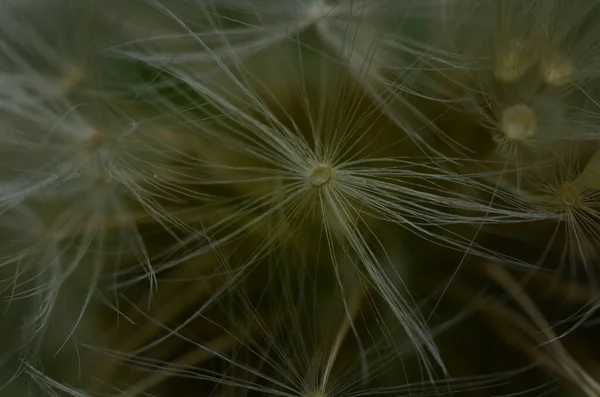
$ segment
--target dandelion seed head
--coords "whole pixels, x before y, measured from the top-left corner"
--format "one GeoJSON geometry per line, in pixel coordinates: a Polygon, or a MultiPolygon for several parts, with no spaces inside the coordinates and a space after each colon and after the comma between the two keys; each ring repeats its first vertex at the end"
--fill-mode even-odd
{"type": "Polygon", "coordinates": [[[575,67],[572,61],[566,57],[558,56],[554,56],[548,59],[543,59],[540,64],[540,72],[542,79],[546,84],[554,86],[560,86],[565,84],[572,80],[572,78],[575,72],[575,67]]]}
{"type": "Polygon", "coordinates": [[[564,209],[570,209],[579,207],[581,204],[581,197],[576,187],[572,184],[568,184],[561,187],[558,192],[557,198],[559,202],[564,209]]]}
{"type": "MultiPolygon", "coordinates": [[[[596,280],[598,249],[597,239],[598,233],[598,202],[599,192],[589,188],[583,184],[580,175],[580,167],[587,154],[575,145],[568,147],[562,147],[563,151],[551,150],[537,155],[531,160],[532,167],[523,168],[515,189],[512,189],[523,201],[533,205],[532,211],[539,212],[539,217],[531,226],[538,225],[539,241],[546,244],[542,259],[551,254],[556,256],[559,271],[567,271],[571,276],[577,274],[580,270],[584,270],[589,280],[596,280]]],[[[526,228],[524,233],[530,234],[531,230],[526,228]]]]}
{"type": "Polygon", "coordinates": [[[494,74],[497,79],[503,82],[512,82],[522,77],[528,71],[531,61],[527,53],[528,48],[523,40],[511,40],[508,44],[497,50],[496,55],[494,69],[494,74]]]}
{"type": "Polygon", "coordinates": [[[326,185],[331,182],[334,176],[334,172],[332,168],[328,165],[324,164],[320,164],[313,169],[310,175],[310,183],[315,187],[322,187],[326,185]]]}
{"type": "Polygon", "coordinates": [[[502,114],[501,127],[501,131],[508,139],[515,140],[525,140],[535,135],[537,127],[537,122],[535,113],[529,106],[522,104],[518,104],[505,109],[502,114]]]}

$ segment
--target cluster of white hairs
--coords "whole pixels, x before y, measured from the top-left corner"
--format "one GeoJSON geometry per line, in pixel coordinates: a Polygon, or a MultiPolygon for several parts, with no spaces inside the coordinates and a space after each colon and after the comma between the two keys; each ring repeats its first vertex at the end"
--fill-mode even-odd
{"type": "Polygon", "coordinates": [[[600,252],[600,105],[596,96],[600,63],[600,0],[4,0],[0,6],[0,396],[232,396],[347,397],[365,395],[443,395],[505,383],[524,370],[455,378],[436,342],[439,335],[463,321],[482,301],[445,313],[439,308],[465,262],[499,265],[527,278],[550,273],[553,285],[567,279],[585,285],[591,295],[570,319],[570,330],[589,321],[598,305],[600,252]],[[425,268],[435,255],[449,272],[425,268]],[[170,379],[189,382],[193,394],[170,379]]]}

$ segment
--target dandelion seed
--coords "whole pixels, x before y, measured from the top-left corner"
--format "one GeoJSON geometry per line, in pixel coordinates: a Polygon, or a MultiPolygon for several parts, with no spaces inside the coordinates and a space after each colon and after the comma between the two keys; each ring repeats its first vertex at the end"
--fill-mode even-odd
{"type": "Polygon", "coordinates": [[[122,62],[104,57],[101,51],[126,37],[119,21],[111,20],[104,10],[100,11],[92,3],[66,0],[55,2],[38,2],[36,8],[21,2],[8,5],[2,12],[3,20],[0,29],[2,37],[0,41],[0,80],[5,79],[28,96],[29,101],[38,101],[67,95],[79,100],[97,96],[122,94],[126,92],[125,86],[132,88],[131,69],[127,70],[122,62]]]}
{"type": "Polygon", "coordinates": [[[564,186],[559,190],[558,197],[559,201],[567,208],[573,208],[579,206],[581,202],[581,197],[574,185],[570,184],[571,185],[564,186]]]}
{"type": "Polygon", "coordinates": [[[523,180],[522,190],[516,189],[515,194],[523,200],[534,206],[541,215],[546,214],[546,222],[556,226],[545,230],[552,235],[542,234],[549,239],[546,245],[546,251],[540,261],[546,258],[549,252],[558,252],[559,270],[566,271],[573,275],[578,274],[577,269],[583,268],[590,282],[595,285],[597,270],[596,262],[600,256],[596,241],[600,235],[600,191],[587,187],[584,183],[585,177],[581,171],[582,152],[570,146],[566,152],[557,154],[548,154],[554,161],[522,172],[523,180]]]}
{"type": "Polygon", "coordinates": [[[331,182],[334,176],[334,172],[332,168],[328,165],[318,165],[312,172],[310,176],[310,181],[313,186],[317,187],[321,187],[331,182]]]}
{"type": "Polygon", "coordinates": [[[595,1],[576,0],[569,3],[558,0],[540,1],[532,16],[535,23],[542,27],[543,34],[540,38],[538,45],[541,49],[539,71],[541,79],[544,83],[554,87],[562,87],[566,91],[576,91],[597,78],[599,60],[597,50],[600,41],[600,24],[597,18],[600,5],[595,1]]]}
{"type": "MultiPolygon", "coordinates": [[[[213,250],[239,244],[251,233],[262,242],[256,247],[256,257],[262,258],[282,246],[300,247],[304,255],[329,255],[332,268],[337,272],[343,271],[339,252],[357,258],[346,266],[354,266],[373,284],[417,348],[419,356],[433,377],[434,367],[430,357],[443,367],[440,356],[421,315],[411,301],[410,288],[400,277],[400,270],[387,274],[383,267],[388,254],[378,231],[385,224],[406,230],[430,242],[477,255],[494,255],[475,242],[446,230],[447,225],[485,221],[498,222],[516,215],[516,211],[490,206],[486,200],[459,193],[458,185],[480,190],[482,184],[444,169],[438,163],[451,162],[446,158],[410,157],[414,147],[397,126],[363,88],[362,82],[346,64],[296,44],[279,49],[277,67],[287,72],[288,88],[282,92],[280,86],[262,77],[263,65],[272,64],[273,48],[258,55],[254,64],[241,60],[232,66],[217,58],[222,75],[202,75],[176,65],[165,67],[178,83],[184,85],[202,102],[211,103],[210,107],[201,107],[192,115],[176,113],[199,143],[196,156],[186,156],[189,173],[196,175],[198,187],[205,189],[224,189],[223,201],[235,209],[222,218],[203,224],[203,233],[212,237],[209,243],[199,242],[196,233],[185,238],[181,246],[188,254],[168,261],[170,267],[213,250]],[[459,209],[470,215],[457,215],[459,209]]],[[[243,269],[248,272],[256,267],[253,261],[243,269]]],[[[177,107],[167,104],[165,111],[172,112],[177,107]]]]}
{"type": "Polygon", "coordinates": [[[565,57],[558,56],[554,56],[548,59],[542,59],[540,66],[540,73],[544,82],[547,84],[554,86],[561,86],[568,83],[573,80],[576,71],[575,66],[571,60],[565,57]]]}
{"type": "Polygon", "coordinates": [[[501,127],[501,131],[508,139],[515,140],[525,140],[532,137],[536,134],[537,126],[537,120],[534,111],[528,106],[524,104],[518,104],[504,110],[502,114],[501,127]]]}
{"type": "Polygon", "coordinates": [[[498,80],[507,83],[517,80],[524,75],[534,62],[534,60],[530,58],[531,56],[530,49],[523,40],[514,39],[516,40],[511,40],[501,48],[497,50],[495,59],[494,74],[498,80]]]}

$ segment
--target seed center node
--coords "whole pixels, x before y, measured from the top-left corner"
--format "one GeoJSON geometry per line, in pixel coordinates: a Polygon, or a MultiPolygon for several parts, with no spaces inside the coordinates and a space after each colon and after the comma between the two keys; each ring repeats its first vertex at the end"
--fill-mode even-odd
{"type": "Polygon", "coordinates": [[[575,66],[571,60],[567,58],[556,56],[548,60],[543,60],[541,64],[541,74],[544,81],[547,85],[560,86],[566,84],[570,81],[575,73],[575,66]]]}
{"type": "Polygon", "coordinates": [[[309,179],[312,185],[316,187],[321,187],[325,185],[331,181],[333,177],[333,171],[331,167],[327,165],[317,165],[312,172],[309,179]]]}
{"type": "Polygon", "coordinates": [[[534,111],[528,106],[523,104],[519,104],[506,109],[502,115],[501,130],[506,137],[512,140],[524,140],[535,135],[537,127],[537,120],[534,111]]]}
{"type": "Polygon", "coordinates": [[[567,207],[574,207],[579,205],[580,200],[579,195],[575,188],[569,185],[570,186],[564,186],[559,192],[559,198],[562,204],[567,207]]]}

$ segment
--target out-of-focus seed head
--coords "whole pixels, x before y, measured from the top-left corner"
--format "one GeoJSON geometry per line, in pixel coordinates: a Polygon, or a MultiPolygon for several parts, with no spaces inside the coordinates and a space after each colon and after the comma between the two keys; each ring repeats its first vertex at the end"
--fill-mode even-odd
{"type": "Polygon", "coordinates": [[[553,86],[561,86],[570,82],[573,78],[576,72],[576,69],[574,64],[569,58],[558,55],[552,55],[552,56],[542,59],[540,63],[540,74],[544,83],[553,86]]]}
{"type": "Polygon", "coordinates": [[[577,187],[573,184],[566,184],[560,188],[557,194],[557,200],[563,207],[568,208],[575,208],[579,206],[581,202],[580,194],[577,187]]]}
{"type": "Polygon", "coordinates": [[[521,141],[530,138],[536,134],[537,126],[537,119],[533,110],[528,106],[524,104],[518,104],[505,109],[502,114],[501,127],[501,131],[508,139],[521,141]]]}
{"type": "Polygon", "coordinates": [[[522,77],[529,69],[535,60],[531,55],[529,46],[527,46],[525,41],[517,39],[510,41],[496,50],[494,66],[494,74],[497,79],[506,83],[515,81],[522,77]]]}

